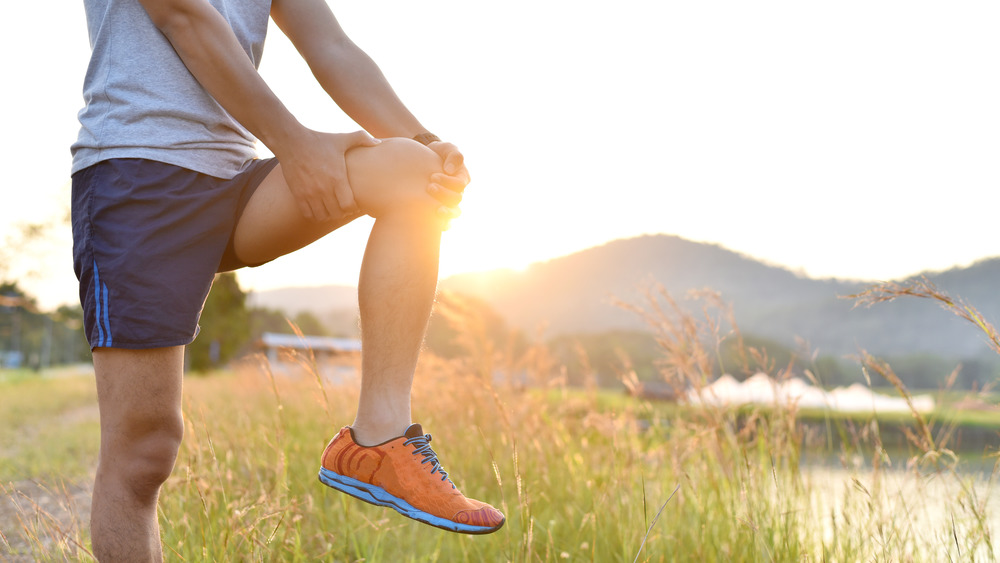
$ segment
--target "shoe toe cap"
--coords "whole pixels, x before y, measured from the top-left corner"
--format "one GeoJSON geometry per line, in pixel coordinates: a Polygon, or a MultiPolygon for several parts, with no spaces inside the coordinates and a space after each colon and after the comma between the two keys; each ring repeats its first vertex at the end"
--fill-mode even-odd
{"type": "Polygon", "coordinates": [[[505,518],[501,512],[489,505],[485,505],[476,509],[464,510],[456,514],[455,520],[459,523],[492,528],[500,525],[504,522],[505,518]]]}

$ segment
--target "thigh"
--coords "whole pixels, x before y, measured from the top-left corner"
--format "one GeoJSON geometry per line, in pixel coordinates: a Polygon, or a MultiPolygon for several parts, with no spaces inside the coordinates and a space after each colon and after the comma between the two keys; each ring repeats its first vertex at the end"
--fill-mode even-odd
{"type": "Polygon", "coordinates": [[[441,169],[440,158],[429,149],[409,139],[387,139],[377,146],[352,148],[347,154],[348,177],[361,213],[340,215],[324,222],[306,220],[302,215],[283,175],[280,164],[272,170],[257,188],[244,209],[234,230],[233,245],[236,256],[245,264],[260,264],[303,247],[364,214],[377,217],[395,208],[416,209],[423,213],[432,214],[441,204],[427,193],[431,175],[441,169]]]}
{"type": "Polygon", "coordinates": [[[102,447],[114,450],[120,447],[134,447],[134,443],[152,435],[162,434],[177,437],[183,432],[182,409],[182,385],[184,348],[180,346],[142,350],[107,348],[94,349],[94,362],[101,419],[102,447]]]}
{"type": "Polygon", "coordinates": [[[244,264],[253,266],[265,263],[303,247],[360,216],[343,214],[326,222],[310,221],[303,217],[282,173],[282,167],[279,163],[257,187],[242,212],[233,232],[233,251],[237,259],[244,264]]]}

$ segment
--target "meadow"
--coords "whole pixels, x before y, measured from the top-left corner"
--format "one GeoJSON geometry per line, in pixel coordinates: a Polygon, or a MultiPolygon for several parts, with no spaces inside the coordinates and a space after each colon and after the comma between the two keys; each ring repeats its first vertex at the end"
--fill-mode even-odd
{"type": "MultiPolygon", "coordinates": [[[[414,417],[430,433],[442,463],[465,494],[491,502],[508,515],[505,527],[490,536],[462,536],[439,531],[325,488],[317,480],[320,452],[337,428],[353,420],[357,382],[332,384],[322,379],[312,357],[299,356],[297,370],[278,376],[261,358],[252,358],[229,371],[185,379],[185,438],[173,475],[161,494],[160,520],[166,558],[175,561],[649,561],[983,561],[996,559],[995,449],[959,456],[949,448],[960,431],[961,413],[943,411],[929,418],[914,411],[901,426],[908,442],[904,450],[886,448],[877,416],[838,417],[819,415],[820,424],[806,424],[794,405],[775,408],[698,408],[650,401],[597,387],[568,388],[566,372],[540,344],[515,357],[503,343],[489,340],[476,319],[452,309],[466,355],[454,361],[423,355],[414,387],[414,417]],[[807,461],[817,455],[832,461],[822,467],[807,461]]],[[[97,454],[97,416],[92,377],[41,378],[8,374],[0,393],[0,560],[88,560],[88,493],[97,454]]],[[[709,296],[704,314],[685,314],[671,296],[653,292],[638,312],[647,316],[663,347],[663,378],[687,386],[704,383],[721,340],[739,337],[709,296]]],[[[908,397],[904,382],[877,358],[861,355],[858,369],[908,397]]],[[[780,378],[790,375],[767,361],[766,351],[748,349],[747,362],[780,378]]],[[[639,385],[623,356],[619,375],[626,389],[639,385]]]]}

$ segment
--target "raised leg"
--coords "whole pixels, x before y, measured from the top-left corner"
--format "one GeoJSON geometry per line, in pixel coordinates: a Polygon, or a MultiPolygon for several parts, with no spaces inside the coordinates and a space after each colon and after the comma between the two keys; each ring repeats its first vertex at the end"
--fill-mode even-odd
{"type": "Polygon", "coordinates": [[[101,424],[101,446],[92,502],[91,532],[94,555],[102,562],[129,561],[163,561],[157,516],[157,501],[160,487],[172,471],[183,433],[181,407],[182,395],[183,347],[172,347],[146,350],[94,349],[94,359],[101,424]]]}
{"type": "MultiPolygon", "coordinates": [[[[441,225],[436,213],[440,203],[426,192],[431,174],[441,171],[440,157],[425,147],[407,139],[387,139],[377,146],[355,148],[347,153],[348,174],[356,200],[362,211],[377,218],[367,245],[359,283],[362,341],[362,388],[357,416],[353,426],[356,437],[361,444],[372,444],[400,436],[410,424],[410,391],[414,370],[436,290],[441,225]]],[[[236,230],[236,252],[245,261],[251,263],[268,260],[301,247],[355,218],[351,216],[337,217],[326,223],[307,222],[302,218],[278,166],[261,185],[249,203],[236,230]]]]}
{"type": "MultiPolygon", "coordinates": [[[[376,147],[352,149],[347,156],[350,181],[358,206],[376,219],[367,247],[359,282],[362,337],[362,386],[357,415],[352,427],[341,429],[322,454],[319,480],[327,486],[376,505],[393,508],[408,517],[450,531],[473,534],[494,533],[504,525],[505,515],[486,503],[465,497],[447,476],[420,425],[410,425],[410,394],[414,372],[436,288],[441,224],[435,214],[440,204],[426,192],[431,176],[442,166],[436,154],[411,140],[387,141],[376,147]]],[[[237,252],[246,262],[267,259],[275,255],[251,254],[253,246],[240,246],[255,237],[273,237],[276,232],[291,233],[285,242],[272,243],[272,248],[290,248],[322,230],[314,226],[295,229],[303,223],[285,185],[273,183],[260,201],[276,200],[266,210],[272,217],[276,209],[282,209],[282,222],[263,233],[241,239],[237,230],[237,252]]],[[[346,217],[332,220],[329,229],[351,219],[346,217]]],[[[263,212],[259,206],[251,217],[263,212]]]]}

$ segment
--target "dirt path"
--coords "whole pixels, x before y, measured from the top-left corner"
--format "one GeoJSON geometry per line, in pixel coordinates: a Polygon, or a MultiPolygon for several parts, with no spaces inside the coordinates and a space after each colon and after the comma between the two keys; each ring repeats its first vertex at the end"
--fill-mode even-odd
{"type": "MultiPolygon", "coordinates": [[[[24,562],[35,561],[41,556],[48,558],[56,557],[61,554],[66,560],[76,560],[83,552],[78,544],[83,536],[89,519],[94,467],[89,476],[73,482],[41,482],[31,478],[0,484],[0,561],[24,562]]],[[[48,423],[68,426],[98,420],[99,416],[96,404],[75,407],[65,411],[48,423]]],[[[31,437],[39,434],[38,429],[29,426],[17,429],[22,436],[31,437]]],[[[13,451],[3,451],[4,456],[17,457],[15,445],[13,451]]]]}
{"type": "Polygon", "coordinates": [[[92,491],[92,485],[89,480],[85,483],[69,483],[57,485],[42,484],[31,480],[0,485],[0,560],[18,562],[28,562],[37,560],[32,550],[36,550],[50,556],[62,553],[68,556],[79,553],[78,545],[89,516],[92,491]]]}

